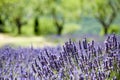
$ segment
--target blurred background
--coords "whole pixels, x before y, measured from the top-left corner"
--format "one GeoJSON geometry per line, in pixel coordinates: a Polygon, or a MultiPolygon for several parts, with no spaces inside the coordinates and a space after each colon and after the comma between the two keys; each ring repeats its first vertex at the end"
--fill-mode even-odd
{"type": "Polygon", "coordinates": [[[31,45],[39,47],[48,46],[54,46],[59,44],[63,44],[63,43],[71,38],[76,41],[82,38],[87,37],[90,39],[95,39],[93,40],[99,41],[104,40],[100,37],[106,36],[105,35],[114,33],[116,34],[120,34],[120,0],[0,0],[0,46],[2,46],[8,44],[12,44],[22,46],[29,46],[31,45]]]}

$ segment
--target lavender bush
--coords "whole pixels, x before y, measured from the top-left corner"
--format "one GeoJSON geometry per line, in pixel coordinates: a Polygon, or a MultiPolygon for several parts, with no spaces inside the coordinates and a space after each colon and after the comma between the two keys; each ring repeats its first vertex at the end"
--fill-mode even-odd
{"type": "Polygon", "coordinates": [[[0,49],[0,80],[120,80],[120,43],[117,39],[116,35],[113,34],[113,35],[108,36],[104,43],[104,46],[97,45],[94,40],[90,42],[88,42],[86,38],[78,42],[78,43],[71,41],[71,39],[62,46],[64,47],[57,47],[53,48],[49,47],[43,48],[44,49],[29,47],[31,48],[24,48],[20,47],[14,48],[9,46],[5,46],[1,48],[0,49]]]}

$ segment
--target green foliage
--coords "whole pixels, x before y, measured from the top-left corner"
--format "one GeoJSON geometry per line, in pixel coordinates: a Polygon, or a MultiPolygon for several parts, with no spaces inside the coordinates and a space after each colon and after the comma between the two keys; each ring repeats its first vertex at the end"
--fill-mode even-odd
{"type": "Polygon", "coordinates": [[[119,30],[120,32],[120,25],[111,25],[108,32],[111,34],[112,33],[116,33],[116,34],[120,33],[119,30]]]}
{"type": "Polygon", "coordinates": [[[87,12],[88,15],[91,15],[98,20],[98,21],[102,26],[104,30],[104,33],[107,34],[108,33],[108,29],[112,24],[120,12],[120,0],[103,0],[105,1],[101,0],[94,0],[88,1],[90,0],[83,0],[85,1],[82,0],[84,5],[82,6],[84,7],[83,10],[87,12]],[[89,4],[87,5],[84,4],[89,4]]]}
{"type": "Polygon", "coordinates": [[[120,4],[120,0],[103,0],[105,1],[101,0],[90,0],[92,1],[86,0],[81,0],[83,3],[83,8],[82,8],[86,13],[87,11],[89,15],[90,13],[93,17],[97,16],[95,17],[100,17],[106,19],[107,20],[111,15],[111,13],[116,12],[120,12],[118,10],[120,9],[120,5],[118,4],[120,4]],[[114,7],[114,11],[113,9],[114,7]]]}
{"type": "Polygon", "coordinates": [[[68,0],[70,1],[66,0],[62,0],[62,7],[64,11],[63,12],[64,16],[68,21],[75,20],[80,20],[78,19],[82,16],[80,16],[82,12],[83,11],[79,8],[81,8],[81,4],[80,0],[68,0]],[[71,7],[71,5],[72,5],[72,6],[71,7]]]}
{"type": "Polygon", "coordinates": [[[71,34],[78,30],[80,30],[81,27],[79,25],[75,24],[71,24],[73,23],[69,24],[66,24],[62,33],[65,34],[71,34]]]}
{"type": "MultiPolygon", "coordinates": [[[[120,25],[117,25],[113,24],[113,26],[112,24],[108,30],[108,33],[111,34],[113,33],[118,34],[120,33],[119,30],[120,32],[120,26],[119,28],[120,25]]],[[[101,32],[100,30],[100,35],[104,35],[104,29],[102,28],[101,32]]]]}
{"type": "MultiPolygon", "coordinates": [[[[39,18],[39,33],[40,35],[53,34],[57,34],[58,29],[58,26],[64,26],[63,31],[62,29],[62,34],[71,34],[79,29],[80,31],[80,28],[78,24],[76,22],[80,23],[81,15],[82,17],[86,16],[90,16],[94,17],[100,22],[99,20],[101,20],[106,24],[109,26],[111,26],[108,32],[111,33],[113,32],[118,33],[119,28],[118,30],[117,28],[113,26],[113,27],[110,25],[112,24],[111,17],[112,16],[114,12],[118,14],[120,9],[120,0],[90,0],[92,1],[86,0],[11,0],[13,1],[7,0],[0,0],[0,19],[4,21],[5,25],[1,27],[0,25],[0,29],[4,29],[5,32],[9,32],[17,34],[17,25],[18,27],[16,20],[18,17],[20,20],[20,24],[22,24],[22,34],[29,35],[33,35],[34,33],[34,20],[36,17],[39,18]],[[112,4],[112,8],[111,6],[112,4]],[[24,24],[25,23],[27,24],[24,24]],[[111,22],[111,24],[110,23],[111,22]]],[[[90,29],[89,24],[85,31],[81,29],[81,31],[89,32],[88,28],[89,29],[90,29]]],[[[96,34],[98,30],[94,31],[92,32],[96,34]]],[[[93,24],[92,22],[91,24],[93,24]]],[[[102,31],[101,32],[102,34],[102,31]]]]}
{"type": "Polygon", "coordinates": [[[53,20],[50,18],[41,18],[40,21],[40,25],[39,30],[40,28],[40,33],[41,35],[52,34],[56,34],[56,29],[53,23],[53,20]]]}

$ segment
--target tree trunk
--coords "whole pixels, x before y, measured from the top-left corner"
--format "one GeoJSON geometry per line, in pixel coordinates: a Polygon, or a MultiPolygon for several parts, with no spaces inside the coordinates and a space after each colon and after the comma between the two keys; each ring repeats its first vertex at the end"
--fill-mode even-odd
{"type": "Polygon", "coordinates": [[[3,25],[3,22],[0,18],[0,25],[3,25]]]}
{"type": "Polygon", "coordinates": [[[4,23],[0,17],[0,32],[4,32],[4,31],[3,27],[4,23]]]}
{"type": "Polygon", "coordinates": [[[111,22],[107,23],[105,23],[104,19],[99,18],[101,17],[97,17],[95,18],[99,21],[103,28],[104,34],[105,35],[109,34],[108,33],[108,30],[111,24],[111,22]]]}
{"type": "Polygon", "coordinates": [[[22,25],[18,25],[18,33],[20,36],[22,32],[21,31],[22,25]]]}
{"type": "Polygon", "coordinates": [[[109,26],[103,26],[104,31],[104,35],[107,35],[108,33],[109,26]]]}
{"type": "Polygon", "coordinates": [[[54,7],[52,10],[52,15],[54,22],[55,25],[57,29],[57,35],[59,35],[59,37],[62,33],[64,23],[64,19],[62,19],[62,23],[59,23],[59,21],[56,14],[54,7]]]}
{"type": "Polygon", "coordinates": [[[38,35],[39,33],[39,21],[38,17],[35,18],[34,31],[35,35],[38,35]]]}
{"type": "Polygon", "coordinates": [[[0,16],[0,25],[3,25],[4,23],[1,17],[1,14],[0,16]]]}
{"type": "Polygon", "coordinates": [[[64,25],[58,26],[60,25],[56,25],[57,29],[57,35],[61,35],[62,34],[63,26],[64,25]]]}
{"type": "Polygon", "coordinates": [[[19,35],[23,32],[21,32],[22,24],[19,17],[18,19],[17,17],[16,22],[16,23],[18,31],[18,35],[19,35]]]}

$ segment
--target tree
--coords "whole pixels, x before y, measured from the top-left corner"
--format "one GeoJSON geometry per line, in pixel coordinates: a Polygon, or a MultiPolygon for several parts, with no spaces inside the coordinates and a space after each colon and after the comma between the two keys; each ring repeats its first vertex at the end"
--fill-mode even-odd
{"type": "Polygon", "coordinates": [[[117,16],[120,11],[120,0],[90,0],[92,1],[86,0],[82,0],[83,4],[83,10],[88,10],[86,11],[90,14],[91,13],[96,20],[97,18],[97,20],[102,26],[104,31],[104,35],[107,35],[108,34],[108,30],[110,27],[112,23],[113,23],[117,16]]]}
{"type": "Polygon", "coordinates": [[[55,26],[57,31],[57,35],[61,35],[62,33],[63,28],[64,30],[64,26],[66,22],[72,22],[76,20],[78,18],[80,18],[80,11],[79,7],[80,5],[79,0],[68,0],[70,1],[64,0],[47,0],[48,2],[47,6],[49,6],[46,8],[49,8],[49,14],[52,16],[53,20],[55,26]],[[72,5],[74,6],[71,6],[72,5]]]}
{"type": "Polygon", "coordinates": [[[0,32],[3,32],[3,28],[4,22],[1,17],[0,15],[0,32]]]}
{"type": "Polygon", "coordinates": [[[62,21],[59,21],[59,18],[57,17],[55,8],[53,8],[51,12],[52,12],[53,21],[57,30],[57,35],[61,35],[62,33],[62,32],[64,25],[64,20],[63,16],[60,20],[62,21]]]}
{"type": "Polygon", "coordinates": [[[23,23],[21,21],[21,17],[17,16],[19,17],[16,17],[15,22],[17,26],[18,34],[20,35],[22,33],[21,30],[23,23]]]}
{"type": "Polygon", "coordinates": [[[8,22],[12,24],[13,23],[15,23],[18,31],[18,34],[21,34],[21,30],[22,26],[25,22],[23,22],[23,17],[24,19],[27,13],[27,10],[26,9],[28,5],[27,6],[28,2],[27,0],[11,0],[13,1],[7,0],[0,0],[0,16],[4,17],[3,18],[2,21],[4,21],[4,22],[1,22],[5,24],[5,22],[6,21],[10,21],[8,22]]]}
{"type": "Polygon", "coordinates": [[[10,7],[14,8],[12,11],[11,15],[9,15],[10,19],[11,17],[13,21],[16,25],[17,29],[18,32],[16,33],[19,35],[23,34],[22,33],[22,26],[27,23],[27,22],[23,20],[27,15],[27,5],[28,7],[27,3],[28,4],[27,0],[23,1],[25,0],[19,0],[21,1],[17,1],[10,7]]]}
{"type": "Polygon", "coordinates": [[[35,35],[39,35],[40,31],[40,29],[39,31],[40,27],[39,29],[40,25],[39,21],[40,23],[40,18],[44,13],[44,9],[46,4],[45,3],[46,0],[31,0],[29,6],[30,8],[31,6],[31,8],[33,12],[32,11],[32,16],[34,19],[34,31],[35,35]],[[33,4],[34,4],[34,5],[33,6],[33,4]]]}
{"type": "Polygon", "coordinates": [[[6,21],[8,18],[9,14],[11,11],[11,7],[9,7],[17,1],[15,0],[10,1],[8,0],[0,0],[0,32],[4,32],[4,28],[6,21]]]}
{"type": "Polygon", "coordinates": [[[39,33],[39,21],[38,17],[35,17],[34,24],[34,32],[37,36],[39,33]]]}

